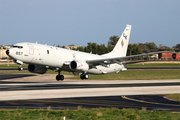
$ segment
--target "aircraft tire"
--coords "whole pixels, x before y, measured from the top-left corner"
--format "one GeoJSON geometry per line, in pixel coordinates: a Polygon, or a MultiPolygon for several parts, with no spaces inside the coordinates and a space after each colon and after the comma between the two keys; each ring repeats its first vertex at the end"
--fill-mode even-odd
{"type": "Polygon", "coordinates": [[[83,74],[81,74],[80,77],[82,80],[85,79],[83,74]]]}
{"type": "Polygon", "coordinates": [[[61,80],[60,79],[59,75],[57,75],[56,78],[57,81],[61,80]]]}
{"type": "Polygon", "coordinates": [[[84,74],[84,78],[87,79],[89,78],[88,74],[84,74]]]}
{"type": "Polygon", "coordinates": [[[60,75],[60,80],[63,81],[64,79],[64,75],[60,75]]]}
{"type": "Polygon", "coordinates": [[[57,81],[61,80],[62,82],[64,79],[64,75],[57,75],[56,78],[57,81]]]}
{"type": "Polygon", "coordinates": [[[89,78],[88,74],[81,74],[80,77],[82,80],[87,79],[89,78]]]}
{"type": "Polygon", "coordinates": [[[23,68],[22,67],[18,67],[19,72],[20,71],[23,71],[23,68]]]}

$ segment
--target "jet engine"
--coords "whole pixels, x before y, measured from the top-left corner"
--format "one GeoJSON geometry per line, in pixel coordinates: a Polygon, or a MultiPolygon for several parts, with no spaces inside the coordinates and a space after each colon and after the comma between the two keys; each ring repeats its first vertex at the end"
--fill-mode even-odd
{"type": "Polygon", "coordinates": [[[84,61],[75,60],[71,61],[71,62],[69,66],[71,70],[75,70],[84,71],[88,71],[89,69],[89,65],[84,61]]]}
{"type": "Polygon", "coordinates": [[[29,64],[28,67],[29,72],[35,73],[42,74],[46,73],[47,69],[43,66],[35,65],[29,64]]]}

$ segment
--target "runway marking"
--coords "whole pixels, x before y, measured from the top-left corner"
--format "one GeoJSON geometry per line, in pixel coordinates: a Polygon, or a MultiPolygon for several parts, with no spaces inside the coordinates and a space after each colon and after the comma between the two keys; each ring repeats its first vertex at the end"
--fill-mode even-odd
{"type": "MultiPolygon", "coordinates": [[[[14,97],[15,98],[10,100],[12,100],[33,99],[38,99],[55,98],[63,98],[82,97],[87,97],[106,96],[117,96],[127,95],[125,96],[131,95],[135,95],[154,94],[156,90],[156,94],[163,94],[176,93],[180,93],[180,86],[161,86],[157,86],[155,87],[118,87],[112,88],[114,87],[106,88],[86,88],[68,89],[55,89],[29,90],[22,90],[6,91],[2,91],[0,92],[0,96],[14,97]]],[[[0,101],[4,101],[5,99],[0,98],[0,101]]],[[[6,99],[9,100],[11,99],[9,98],[6,99]]]]}
{"type": "Polygon", "coordinates": [[[15,98],[11,97],[1,96],[0,97],[4,98],[8,98],[13,99],[15,98]]]}
{"type": "Polygon", "coordinates": [[[126,97],[127,96],[121,96],[122,98],[133,101],[145,103],[154,104],[165,105],[176,106],[180,106],[180,105],[176,105],[163,103],[151,102],[140,100],[135,99],[126,97]]]}

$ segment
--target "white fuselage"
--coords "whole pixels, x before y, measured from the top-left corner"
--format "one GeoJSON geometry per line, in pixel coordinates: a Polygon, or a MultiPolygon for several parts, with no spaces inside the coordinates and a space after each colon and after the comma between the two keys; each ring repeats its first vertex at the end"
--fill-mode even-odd
{"type": "MultiPolygon", "coordinates": [[[[19,43],[14,45],[14,47],[11,47],[9,50],[9,56],[15,60],[21,61],[24,63],[37,65],[46,66],[53,68],[58,68],[65,71],[75,72],[77,71],[72,71],[69,67],[65,67],[64,69],[63,65],[66,65],[66,62],[76,60],[82,60],[87,61],[85,60],[104,59],[108,57],[92,54],[91,53],[87,53],[71,50],[66,49],[62,48],[45,45],[34,43],[29,43],[23,42],[25,43],[19,43]],[[20,47],[16,47],[18,46],[22,46],[22,48],[20,47]]],[[[110,64],[106,66],[102,65],[100,65],[94,66],[87,71],[85,72],[92,74],[104,74],[116,72],[120,72],[119,71],[124,69],[124,65],[123,64],[119,64],[115,63],[114,64],[110,64]]]]}

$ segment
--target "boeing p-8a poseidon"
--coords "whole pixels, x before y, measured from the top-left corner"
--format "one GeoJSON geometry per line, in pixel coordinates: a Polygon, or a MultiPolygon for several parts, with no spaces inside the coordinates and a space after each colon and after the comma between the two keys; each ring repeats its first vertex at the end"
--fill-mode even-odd
{"type": "Polygon", "coordinates": [[[140,56],[149,55],[154,53],[143,54],[128,56],[126,56],[127,49],[130,36],[131,29],[131,25],[127,25],[114,48],[111,52],[103,55],[99,55],[88,53],[61,48],[45,45],[34,43],[30,43],[26,42],[14,44],[11,48],[6,51],[7,55],[11,57],[18,64],[20,64],[19,70],[20,70],[24,69],[20,66],[24,63],[30,64],[28,66],[28,70],[31,72],[35,73],[44,74],[49,69],[58,71],[58,75],[56,76],[56,80],[64,80],[64,76],[60,74],[62,70],[63,71],[67,71],[72,72],[76,75],[80,75],[81,80],[82,79],[88,79],[88,74],[94,74],[98,75],[112,73],[127,70],[125,60],[129,58],[140,56]]]}

